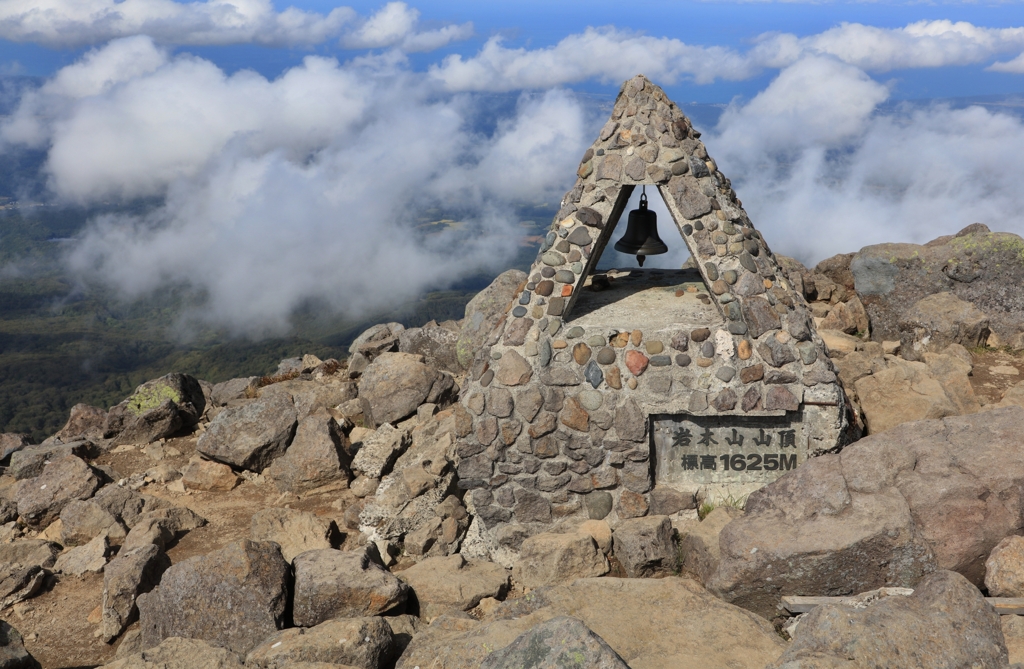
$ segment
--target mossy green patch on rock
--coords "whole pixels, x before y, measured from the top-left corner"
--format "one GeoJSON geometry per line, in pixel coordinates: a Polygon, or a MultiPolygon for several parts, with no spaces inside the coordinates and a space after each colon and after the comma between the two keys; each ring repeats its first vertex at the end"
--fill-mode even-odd
{"type": "Polygon", "coordinates": [[[177,404],[181,401],[181,397],[179,393],[169,385],[165,384],[159,384],[141,389],[130,398],[127,403],[127,410],[134,415],[140,415],[157,407],[168,399],[177,404]]]}
{"type": "Polygon", "coordinates": [[[967,235],[950,240],[947,245],[959,253],[971,255],[979,254],[1000,253],[1015,256],[1024,264],[1024,238],[1012,233],[997,233],[974,235],[967,235]]]}

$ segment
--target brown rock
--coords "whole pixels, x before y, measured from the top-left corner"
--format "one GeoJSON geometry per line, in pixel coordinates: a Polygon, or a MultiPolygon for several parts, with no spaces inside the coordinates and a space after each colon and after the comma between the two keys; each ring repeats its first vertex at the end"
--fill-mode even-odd
{"type": "Polygon", "coordinates": [[[590,360],[592,353],[591,349],[587,344],[580,342],[573,347],[572,355],[576,363],[580,365],[585,365],[590,360]]]}
{"type": "Polygon", "coordinates": [[[638,518],[646,515],[649,509],[647,500],[643,495],[627,490],[622,490],[616,507],[616,512],[620,519],[634,518],[638,518]]]}
{"type": "Polygon", "coordinates": [[[583,432],[587,432],[589,425],[589,414],[582,406],[575,397],[570,397],[565,400],[564,407],[560,415],[560,422],[565,425],[571,428],[583,432]]]}
{"type": "Polygon", "coordinates": [[[701,584],[706,584],[711,576],[717,569],[720,557],[719,537],[723,528],[735,518],[744,514],[741,510],[728,506],[717,506],[701,521],[695,520],[685,521],[678,527],[679,547],[679,554],[682,560],[682,570],[694,576],[701,584]]]}
{"type": "Polygon", "coordinates": [[[998,615],[984,599],[979,591],[961,576],[949,571],[939,571],[925,577],[911,595],[882,597],[865,606],[823,605],[810,612],[800,622],[793,643],[768,669],[797,669],[801,667],[839,668],[910,667],[965,667],[992,669],[1007,667],[1008,657],[998,615]]]}
{"type": "Polygon", "coordinates": [[[737,344],[737,354],[740,360],[746,360],[750,358],[752,354],[752,346],[749,340],[743,339],[737,344]]]}
{"type": "Polygon", "coordinates": [[[619,348],[624,348],[627,344],[629,340],[630,333],[625,332],[621,332],[611,338],[609,343],[613,346],[619,348]]]}
{"type": "Polygon", "coordinates": [[[647,368],[649,361],[648,357],[639,351],[635,350],[628,350],[625,355],[625,365],[634,376],[638,376],[644,373],[647,368]]]}
{"type": "Polygon", "coordinates": [[[589,578],[547,589],[536,596],[517,600],[514,610],[507,604],[480,622],[467,618],[443,618],[418,633],[398,663],[397,669],[412,669],[416,666],[440,669],[477,669],[491,652],[508,646],[520,635],[543,621],[562,615],[570,615],[581,620],[633,667],[667,668],[684,667],[728,667],[736,669],[761,669],[779,656],[786,646],[765,619],[719,601],[690,579],[670,578],[655,579],[589,578]]]}
{"type": "Polygon", "coordinates": [[[509,586],[509,572],[499,565],[484,561],[467,561],[460,553],[451,556],[428,558],[409,568],[399,572],[399,577],[411,587],[419,604],[420,617],[429,622],[448,609],[454,608],[465,611],[477,606],[483,598],[502,598],[509,586]]]}
{"type": "Polygon", "coordinates": [[[630,336],[631,341],[634,347],[639,347],[643,339],[643,334],[641,330],[633,330],[630,336]]]}
{"type": "Polygon", "coordinates": [[[577,579],[603,575],[609,571],[608,561],[589,534],[563,534],[541,533],[524,540],[520,548],[520,557],[513,567],[513,575],[516,581],[530,589],[562,583],[577,579]]]}
{"type": "Polygon", "coordinates": [[[767,393],[764,400],[764,406],[766,410],[776,410],[795,411],[799,410],[800,404],[800,399],[793,394],[789,389],[784,386],[773,386],[767,393]]]}
{"type": "Polygon", "coordinates": [[[365,548],[354,551],[342,551],[330,549],[309,550],[294,557],[294,621],[297,626],[309,627],[330,619],[380,615],[404,603],[409,593],[409,588],[383,567],[377,548],[371,543],[365,548]]]}
{"type": "Polygon", "coordinates": [[[1003,539],[993,550],[986,561],[984,583],[991,597],[1024,597],[1024,537],[1014,535],[1003,539]]]}
{"type": "Polygon", "coordinates": [[[200,639],[229,649],[240,654],[247,653],[267,636],[284,626],[290,579],[290,570],[276,544],[242,541],[205,555],[187,559],[169,568],[163,575],[158,586],[151,591],[138,597],[143,648],[150,648],[170,637],[187,637],[200,639]]]}
{"type": "Polygon", "coordinates": [[[617,390],[622,388],[620,369],[616,366],[610,366],[605,372],[605,380],[609,387],[617,390]]]}
{"type": "Polygon", "coordinates": [[[189,463],[182,471],[182,484],[188,489],[204,491],[226,492],[231,490],[239,483],[239,478],[228,465],[201,459],[196,459],[189,463]]]}
{"type": "Polygon", "coordinates": [[[496,378],[502,384],[508,386],[524,385],[529,381],[532,375],[532,369],[529,363],[518,353],[514,350],[507,350],[497,363],[496,378]]]}

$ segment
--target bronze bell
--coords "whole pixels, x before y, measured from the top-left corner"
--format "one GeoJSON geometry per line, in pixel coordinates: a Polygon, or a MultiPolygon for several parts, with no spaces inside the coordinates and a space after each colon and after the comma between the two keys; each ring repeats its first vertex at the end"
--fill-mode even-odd
{"type": "Polygon", "coordinates": [[[657,229],[657,216],[655,212],[648,209],[645,187],[640,199],[639,208],[634,210],[629,213],[626,232],[623,236],[614,246],[615,250],[623,253],[636,255],[638,263],[642,267],[646,256],[667,253],[668,249],[659,236],[657,229]]]}

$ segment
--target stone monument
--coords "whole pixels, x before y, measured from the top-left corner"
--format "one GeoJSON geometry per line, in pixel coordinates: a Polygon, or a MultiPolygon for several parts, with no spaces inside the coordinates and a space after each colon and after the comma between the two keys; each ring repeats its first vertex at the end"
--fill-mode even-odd
{"type": "Polygon", "coordinates": [[[514,553],[522,539],[571,516],[607,517],[611,521],[645,507],[658,487],[690,495],[741,495],[767,483],[811,457],[841,448],[847,426],[846,400],[803,297],[788,282],[773,255],[682,111],[643,75],[626,81],[597,140],[583,155],[575,185],[565,196],[520,292],[475,358],[459,406],[459,479],[474,518],[469,543],[499,561],[503,550],[514,553]],[[637,185],[659,190],[674,221],[662,222],[662,237],[669,238],[673,222],[693,259],[692,268],[597,271],[597,263],[637,185]]]}

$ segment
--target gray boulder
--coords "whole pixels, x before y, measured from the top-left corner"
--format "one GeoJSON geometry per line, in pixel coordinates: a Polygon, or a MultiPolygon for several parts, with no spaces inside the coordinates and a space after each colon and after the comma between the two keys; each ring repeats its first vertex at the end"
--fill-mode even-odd
{"type": "Polygon", "coordinates": [[[155,647],[139,652],[131,653],[124,657],[119,656],[114,662],[105,665],[100,669],[244,669],[244,665],[237,655],[229,650],[195,639],[173,637],[165,640],[155,647]]]}
{"type": "Polygon", "coordinates": [[[952,569],[980,587],[985,573],[985,559],[1003,537],[1024,532],[1024,410],[1016,406],[973,415],[907,423],[847,446],[840,454],[816,457],[748,497],[745,515],[727,524],[720,534],[721,562],[707,586],[724,599],[767,616],[772,616],[781,595],[847,595],[887,586],[914,587],[919,580],[936,569],[952,569]]]}
{"type": "Polygon", "coordinates": [[[151,544],[129,551],[123,552],[112,559],[105,569],[104,577],[100,634],[104,641],[109,642],[118,636],[133,622],[138,618],[137,600],[140,595],[150,592],[160,581],[162,575],[170,565],[170,559],[156,546],[151,544]]]}
{"type": "Polygon", "coordinates": [[[36,595],[43,587],[47,574],[46,570],[37,565],[25,566],[14,564],[5,563],[0,565],[0,610],[36,595]]]}
{"type": "Polygon", "coordinates": [[[777,661],[769,665],[768,669],[873,669],[877,667],[891,667],[933,669],[1002,669],[1008,666],[1008,655],[1000,624],[1000,618],[977,589],[958,574],[947,571],[939,571],[924,578],[912,595],[885,597],[858,608],[836,604],[827,604],[815,608],[799,622],[793,642],[777,661]]]}
{"type": "Polygon", "coordinates": [[[477,352],[484,346],[495,327],[504,317],[511,302],[519,293],[527,278],[527,274],[519,270],[507,270],[494,279],[490,285],[475,296],[465,307],[465,319],[456,346],[457,359],[463,369],[468,369],[472,363],[477,352]]]}
{"type": "Polygon", "coordinates": [[[357,336],[349,348],[348,372],[350,376],[354,378],[359,376],[373,360],[383,353],[397,351],[399,347],[399,335],[405,329],[403,324],[392,322],[372,326],[357,336]]]}
{"type": "Polygon", "coordinates": [[[91,441],[76,441],[65,444],[54,444],[34,446],[29,446],[15,452],[11,456],[10,465],[6,473],[16,480],[21,480],[39,476],[47,463],[70,454],[83,459],[97,456],[99,452],[91,441]]]}
{"type": "Polygon", "coordinates": [[[422,356],[425,363],[431,366],[457,375],[462,373],[462,367],[458,360],[457,352],[458,332],[443,328],[432,321],[422,327],[406,329],[399,336],[399,352],[408,353],[422,356]]]}
{"type": "Polygon", "coordinates": [[[649,577],[674,573],[677,567],[677,553],[673,535],[674,531],[670,519],[666,516],[650,516],[621,521],[614,529],[613,538],[614,554],[630,578],[649,577]]]}
{"type": "Polygon", "coordinates": [[[292,396],[298,418],[327,409],[332,409],[357,397],[357,386],[354,382],[331,379],[318,381],[299,379],[292,379],[269,385],[261,390],[260,397],[278,393],[286,393],[292,396]]]}
{"type": "Polygon", "coordinates": [[[177,636],[203,640],[241,654],[247,653],[269,635],[284,626],[289,594],[290,569],[276,544],[241,541],[205,555],[187,559],[171,567],[164,573],[159,586],[138,598],[143,648],[151,648],[167,638],[177,636]]]}
{"type": "Polygon", "coordinates": [[[6,461],[12,454],[31,445],[26,434],[18,433],[0,433],[0,461],[6,461]]]}
{"type": "Polygon", "coordinates": [[[567,616],[558,616],[536,626],[518,637],[509,645],[488,655],[480,665],[481,669],[520,669],[527,666],[538,669],[630,669],[624,660],[599,636],[592,631],[580,620],[567,616]]]}
{"type": "Polygon", "coordinates": [[[113,440],[112,444],[143,444],[170,436],[183,429],[195,426],[205,411],[205,397],[199,382],[190,375],[173,373],[160,378],[149,381],[139,386],[132,395],[111,409],[107,414],[104,430],[104,437],[113,440]]]}
{"type": "Polygon", "coordinates": [[[312,550],[332,548],[337,540],[338,531],[334,522],[317,516],[308,512],[286,508],[272,508],[259,511],[253,515],[250,526],[250,538],[258,542],[273,541],[279,545],[284,559],[290,563],[299,554],[312,550]]]}
{"type": "Polygon", "coordinates": [[[293,607],[293,616],[296,626],[310,627],[332,618],[350,618],[381,615],[404,604],[409,594],[409,587],[385,569],[375,545],[370,544],[361,550],[344,552],[332,549],[311,550],[296,556],[293,561],[295,584],[293,607]]]}
{"type": "Polygon", "coordinates": [[[988,316],[974,305],[949,292],[940,292],[923,298],[917,302],[900,318],[898,325],[900,332],[900,355],[907,360],[922,360],[926,352],[938,353],[953,343],[969,349],[984,346],[990,333],[988,316]]]}
{"type": "Polygon", "coordinates": [[[124,524],[114,515],[93,499],[88,500],[75,500],[66,505],[60,513],[61,524],[61,543],[66,546],[80,546],[88,543],[98,536],[105,535],[114,545],[121,545],[128,531],[124,524]]]}
{"type": "Polygon", "coordinates": [[[348,468],[352,458],[348,455],[349,441],[336,421],[325,409],[321,409],[300,419],[292,442],[285,454],[275,460],[270,467],[270,474],[278,488],[296,493],[306,491],[340,479],[348,480],[351,475],[348,468]]]}
{"type": "Polygon", "coordinates": [[[25,648],[22,636],[16,629],[6,622],[0,620],[0,669],[38,669],[40,665],[25,648]]]}
{"type": "Polygon", "coordinates": [[[374,424],[393,423],[415,413],[418,407],[425,403],[433,403],[442,407],[453,402],[456,392],[454,380],[450,374],[438,370],[424,363],[421,356],[404,353],[383,353],[368,366],[361,376],[358,387],[359,397],[368,403],[374,424]]]}
{"type": "Polygon", "coordinates": [[[212,387],[211,394],[211,404],[214,406],[226,406],[230,401],[239,400],[256,397],[259,386],[259,377],[252,376],[244,378],[236,378],[216,384],[212,387]]]}
{"type": "Polygon", "coordinates": [[[1024,285],[1024,240],[1015,234],[990,232],[983,224],[973,224],[951,237],[940,238],[925,245],[905,244],[880,244],[863,248],[851,259],[850,268],[856,289],[870,317],[873,341],[900,340],[899,321],[916,302],[929,295],[946,292],[974,305],[990,317],[989,327],[1005,341],[1010,341],[1015,334],[1024,330],[1024,294],[1010,287],[1024,285]]]}
{"type": "Polygon", "coordinates": [[[106,559],[110,549],[107,537],[101,535],[84,545],[69,549],[58,558],[54,566],[54,571],[67,575],[76,576],[81,576],[87,573],[99,573],[103,571],[107,561],[106,559]]]}
{"type": "Polygon", "coordinates": [[[34,566],[45,568],[53,567],[61,550],[60,546],[54,543],[40,539],[25,539],[0,545],[0,563],[7,564],[15,564],[23,567],[34,566]]]}
{"type": "Polygon", "coordinates": [[[286,393],[276,393],[267,395],[242,406],[227,408],[217,415],[197,442],[196,450],[208,458],[236,468],[260,472],[285,452],[294,435],[297,423],[296,410],[290,395],[286,393]]]}
{"type": "Polygon", "coordinates": [[[27,524],[38,527],[45,527],[58,518],[64,507],[72,501],[88,499],[100,487],[100,480],[91,467],[78,457],[67,455],[54,460],[44,466],[42,473],[36,477],[22,480],[17,485],[14,496],[18,504],[18,513],[27,524]]]}
{"type": "Polygon", "coordinates": [[[245,665],[251,669],[283,669],[296,667],[303,663],[323,663],[330,666],[358,667],[362,669],[380,669],[388,658],[394,642],[394,634],[385,619],[379,617],[334,618],[309,628],[291,628],[272,634],[248,654],[245,665]]]}
{"type": "Polygon", "coordinates": [[[155,544],[162,550],[169,544],[191,530],[204,526],[208,521],[185,507],[170,507],[147,512],[140,515],[135,521],[130,531],[124,540],[122,550],[130,550],[150,544],[155,544]]]}
{"type": "Polygon", "coordinates": [[[83,440],[98,440],[103,438],[107,420],[107,411],[100,408],[81,403],[73,406],[70,411],[69,418],[64,426],[48,440],[58,444],[63,443],[70,443],[83,440]]]}

